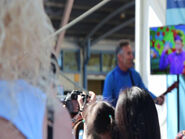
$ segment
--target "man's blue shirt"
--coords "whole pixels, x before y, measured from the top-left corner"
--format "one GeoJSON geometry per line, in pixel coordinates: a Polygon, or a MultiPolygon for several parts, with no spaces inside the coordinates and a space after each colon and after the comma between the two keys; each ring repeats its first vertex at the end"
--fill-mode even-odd
{"type": "Polygon", "coordinates": [[[116,106],[117,101],[119,96],[120,90],[125,90],[123,89],[129,88],[133,86],[137,86],[148,91],[149,92],[152,97],[154,99],[157,97],[147,90],[147,89],[144,84],[139,74],[135,69],[131,68],[126,72],[122,71],[117,65],[112,71],[108,73],[105,80],[103,94],[103,99],[107,101],[113,105],[114,106],[116,106]]]}

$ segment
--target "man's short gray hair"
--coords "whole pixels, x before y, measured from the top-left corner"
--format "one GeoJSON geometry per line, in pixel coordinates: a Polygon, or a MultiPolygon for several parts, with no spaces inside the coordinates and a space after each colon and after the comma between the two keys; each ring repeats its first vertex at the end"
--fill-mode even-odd
{"type": "Polygon", "coordinates": [[[123,47],[125,47],[129,45],[131,43],[128,41],[123,40],[125,41],[120,41],[116,49],[116,55],[120,53],[123,47]]]}

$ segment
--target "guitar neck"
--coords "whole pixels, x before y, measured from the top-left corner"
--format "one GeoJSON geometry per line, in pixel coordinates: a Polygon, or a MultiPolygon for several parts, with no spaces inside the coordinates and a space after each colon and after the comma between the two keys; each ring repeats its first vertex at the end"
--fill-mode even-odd
{"type": "Polygon", "coordinates": [[[178,82],[174,82],[162,95],[165,95],[172,91],[175,87],[176,89],[178,85],[178,82]]]}

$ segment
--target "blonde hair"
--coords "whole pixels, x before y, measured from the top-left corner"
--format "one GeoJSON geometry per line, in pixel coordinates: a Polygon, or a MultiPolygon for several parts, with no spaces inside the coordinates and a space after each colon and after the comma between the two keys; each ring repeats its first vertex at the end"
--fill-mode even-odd
{"type": "Polygon", "coordinates": [[[53,33],[53,29],[47,16],[44,11],[42,0],[0,0],[0,80],[12,80],[23,79],[33,84],[40,84],[43,77],[46,82],[49,77],[50,67],[50,54],[53,48],[54,40],[50,40],[43,42],[43,40],[52,33],[53,33]]]}

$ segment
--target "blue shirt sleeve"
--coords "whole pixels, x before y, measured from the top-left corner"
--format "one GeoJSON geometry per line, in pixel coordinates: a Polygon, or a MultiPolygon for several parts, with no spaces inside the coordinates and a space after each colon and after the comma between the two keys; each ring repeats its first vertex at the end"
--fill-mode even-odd
{"type": "Polygon", "coordinates": [[[111,105],[113,102],[113,98],[114,100],[113,95],[114,84],[113,81],[114,83],[113,79],[113,75],[110,73],[109,73],[106,78],[104,84],[103,96],[103,100],[108,101],[111,105]]]}
{"type": "Polygon", "coordinates": [[[148,93],[149,91],[149,93],[153,99],[156,99],[156,96],[146,88],[139,74],[139,73],[136,72],[138,79],[138,87],[142,88],[143,89],[147,90],[148,93]]]}

